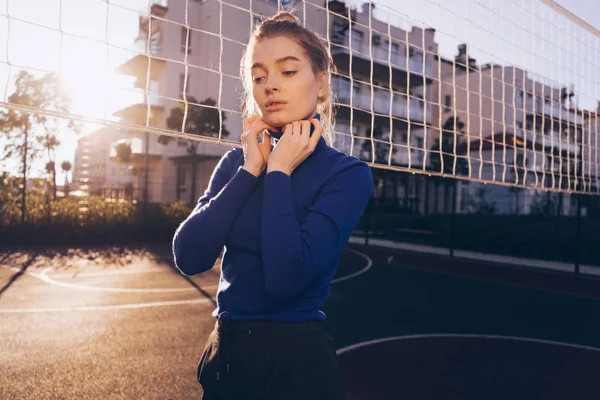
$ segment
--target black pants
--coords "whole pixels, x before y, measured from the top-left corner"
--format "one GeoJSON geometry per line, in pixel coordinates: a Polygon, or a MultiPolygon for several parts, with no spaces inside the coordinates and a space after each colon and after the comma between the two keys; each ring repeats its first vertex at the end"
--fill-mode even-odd
{"type": "Polygon", "coordinates": [[[197,378],[204,391],[203,400],[285,400],[345,400],[346,396],[333,341],[325,329],[323,322],[232,322],[224,312],[218,318],[214,329],[209,337],[198,365],[197,378]]]}

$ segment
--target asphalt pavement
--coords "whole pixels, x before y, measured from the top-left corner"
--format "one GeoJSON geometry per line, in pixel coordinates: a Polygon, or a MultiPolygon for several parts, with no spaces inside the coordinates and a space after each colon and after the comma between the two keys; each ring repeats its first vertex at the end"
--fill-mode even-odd
{"type": "MultiPolygon", "coordinates": [[[[182,275],[172,267],[169,245],[147,247],[139,246],[72,249],[36,249],[0,252],[0,399],[200,399],[201,390],[195,379],[195,369],[205,341],[214,325],[212,315],[219,276],[218,263],[211,271],[190,278],[182,275]]],[[[344,253],[327,303],[323,309],[328,317],[327,324],[339,350],[343,369],[351,381],[348,389],[362,391],[349,394],[351,399],[401,398],[391,385],[384,394],[364,394],[375,382],[361,382],[358,377],[375,380],[359,370],[366,367],[386,371],[401,382],[416,382],[424,376],[412,377],[405,372],[432,371],[426,368],[412,368],[415,358],[421,366],[434,358],[423,351],[403,360],[389,360],[394,349],[381,347],[381,341],[396,337],[428,337],[433,334],[474,335],[492,335],[567,343],[600,348],[600,327],[597,316],[600,311],[600,280],[593,277],[575,279],[571,275],[498,266],[452,261],[394,250],[353,246],[344,253]],[[373,341],[373,351],[365,351],[368,341],[373,341]],[[393,375],[403,367],[404,376],[393,375]],[[360,352],[351,346],[362,346],[360,352]],[[567,286],[562,292],[561,281],[567,286]]],[[[588,357],[585,365],[591,368],[598,364],[598,358],[588,357]]],[[[436,393],[422,399],[446,398],[436,393]]],[[[503,378],[486,376],[493,383],[503,378]]],[[[437,370],[446,368],[436,360],[437,370]]],[[[445,348],[438,340],[436,349],[445,348]]]]}

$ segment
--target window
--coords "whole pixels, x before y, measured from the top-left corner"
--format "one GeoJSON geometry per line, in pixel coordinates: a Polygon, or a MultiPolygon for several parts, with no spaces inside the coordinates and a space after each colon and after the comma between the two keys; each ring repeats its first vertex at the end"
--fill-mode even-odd
{"type": "Polygon", "coordinates": [[[523,105],[523,90],[519,89],[517,89],[516,94],[516,99],[515,99],[517,108],[518,107],[522,107],[523,105]]]}
{"type": "Polygon", "coordinates": [[[445,95],[444,100],[444,112],[450,112],[451,110],[452,100],[451,95],[445,95]]]}
{"type": "Polygon", "coordinates": [[[516,136],[519,137],[524,138],[525,134],[524,136],[523,127],[523,123],[519,121],[517,121],[516,124],[516,136]]]}
{"type": "Polygon", "coordinates": [[[179,166],[177,167],[176,178],[177,183],[176,190],[176,197],[178,200],[181,198],[181,194],[186,192],[186,182],[187,178],[186,169],[184,166],[179,166]]]}
{"type": "MultiPolygon", "coordinates": [[[[398,43],[391,42],[391,53],[392,55],[396,55],[400,53],[400,48],[398,43]]],[[[385,46],[386,50],[390,48],[390,41],[388,40],[385,41],[385,46]]]]}
{"type": "Polygon", "coordinates": [[[186,42],[187,44],[187,54],[191,54],[192,38],[192,34],[191,36],[192,31],[187,28],[182,26],[181,29],[181,52],[185,52],[186,50],[186,42]]]}
{"type": "Polygon", "coordinates": [[[444,104],[445,106],[450,107],[451,105],[451,95],[446,95],[445,97],[444,104]]]}
{"type": "Polygon", "coordinates": [[[332,25],[331,38],[332,43],[341,44],[343,45],[344,43],[346,27],[344,23],[343,22],[339,20],[335,20],[332,25]]]}
{"type": "Polygon", "coordinates": [[[358,30],[354,29],[352,29],[352,48],[361,51],[363,41],[364,33],[358,30]]]}

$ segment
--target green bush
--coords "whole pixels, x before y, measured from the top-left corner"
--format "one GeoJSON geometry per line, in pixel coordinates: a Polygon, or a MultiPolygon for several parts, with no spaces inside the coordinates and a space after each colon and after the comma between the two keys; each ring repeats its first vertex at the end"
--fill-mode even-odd
{"type": "Polygon", "coordinates": [[[36,245],[109,244],[119,244],[143,241],[170,241],[177,227],[189,214],[192,208],[181,202],[162,204],[149,204],[145,211],[142,204],[128,201],[108,201],[99,197],[88,197],[84,198],[72,197],[51,201],[44,193],[32,193],[27,196],[27,210],[25,224],[21,223],[21,211],[18,199],[5,196],[0,203],[1,218],[0,223],[0,242],[3,247],[32,244],[36,245]]]}

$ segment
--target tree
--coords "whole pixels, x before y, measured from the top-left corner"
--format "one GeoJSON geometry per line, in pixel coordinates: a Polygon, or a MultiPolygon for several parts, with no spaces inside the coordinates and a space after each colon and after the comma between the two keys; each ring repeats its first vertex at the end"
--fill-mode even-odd
{"type": "MultiPolygon", "coordinates": [[[[374,125],[373,134],[373,138],[379,141],[371,141],[371,128],[368,128],[366,132],[366,138],[362,144],[360,158],[365,161],[371,161],[372,157],[372,143],[375,143],[374,159],[374,163],[388,165],[388,159],[390,148],[393,155],[397,150],[393,146],[386,143],[384,141],[389,139],[380,125],[374,125]]],[[[383,195],[381,191],[385,181],[386,171],[378,169],[373,169],[372,172],[376,187],[375,192],[380,196],[374,196],[378,204],[379,201],[378,197],[383,195]]]]}
{"type": "Polygon", "coordinates": [[[116,162],[123,163],[127,164],[131,162],[132,151],[131,144],[126,141],[119,141],[114,147],[116,154],[116,162]]]}
{"type": "MultiPolygon", "coordinates": [[[[384,133],[381,126],[375,124],[373,131],[373,139],[380,140],[375,142],[375,155],[374,162],[380,164],[388,165],[388,158],[390,146],[392,150],[392,154],[396,152],[395,148],[386,143],[381,142],[388,139],[387,137],[384,137],[384,133]]],[[[371,128],[367,128],[366,135],[367,139],[363,143],[361,149],[361,159],[369,161],[371,160],[372,150],[371,132],[371,128]]]]}
{"type": "Polygon", "coordinates": [[[45,170],[51,177],[55,169],[54,162],[50,161],[51,162],[47,162],[45,166],[45,170]]]}
{"type": "MultiPolygon", "coordinates": [[[[200,104],[201,106],[188,105],[188,110],[184,132],[195,135],[213,137],[218,137],[221,120],[224,124],[227,118],[224,112],[216,109],[216,101],[210,97],[199,103],[196,98],[190,97],[188,101],[190,103],[200,104]]],[[[180,106],[172,109],[166,122],[168,128],[172,130],[181,131],[185,112],[185,104],[181,102],[180,106]]],[[[172,141],[173,137],[161,135],[158,138],[158,142],[165,145],[172,141]]],[[[221,133],[222,137],[228,137],[229,131],[223,126],[221,133]]]]}
{"type": "Polygon", "coordinates": [[[47,152],[48,160],[49,160],[46,165],[46,170],[51,177],[52,182],[53,198],[54,202],[56,199],[56,175],[55,156],[55,152],[56,148],[60,145],[60,142],[55,135],[47,133],[43,136],[37,138],[38,141],[47,152]],[[49,166],[52,169],[48,170],[49,166]]]}
{"type": "MultiPolygon", "coordinates": [[[[454,174],[463,176],[468,174],[468,164],[466,159],[459,156],[463,155],[460,149],[465,140],[453,133],[456,132],[463,134],[464,124],[458,117],[449,117],[442,127],[442,133],[441,138],[436,139],[429,152],[429,170],[446,174],[454,174]]],[[[439,185],[442,184],[445,188],[446,198],[448,190],[451,185],[455,184],[454,180],[436,176],[433,180],[435,187],[435,210],[437,213],[438,191],[439,185]]]]}
{"type": "MultiPolygon", "coordinates": [[[[226,119],[225,113],[215,108],[217,102],[210,97],[199,103],[194,97],[190,97],[188,102],[203,105],[201,106],[188,106],[188,109],[184,132],[199,136],[218,137],[221,131],[221,137],[228,137],[229,131],[223,126],[226,119]],[[220,131],[221,123],[224,123],[220,131]]],[[[185,110],[185,104],[181,102],[180,106],[172,109],[167,120],[167,127],[172,130],[181,131],[183,123],[185,110]]],[[[190,202],[194,202],[196,199],[195,189],[196,179],[196,166],[197,162],[196,157],[198,141],[187,141],[187,153],[191,156],[192,164],[192,182],[190,202]]],[[[159,143],[166,145],[173,140],[173,137],[162,135],[157,138],[159,143]]]]}
{"type": "MultiPolygon", "coordinates": [[[[431,148],[429,157],[430,161],[430,170],[445,174],[454,174],[454,165],[456,161],[456,175],[466,175],[468,172],[468,165],[465,159],[460,157],[459,149],[455,154],[455,138],[454,131],[464,135],[464,123],[457,117],[449,117],[442,127],[442,137],[437,139],[431,148]]],[[[465,141],[458,136],[456,143],[457,147],[465,141]]]]}
{"type": "MultiPolygon", "coordinates": [[[[0,111],[0,131],[3,135],[6,143],[2,156],[2,160],[11,159],[20,159],[22,180],[21,195],[21,222],[24,223],[26,219],[26,211],[27,181],[32,163],[44,149],[48,149],[47,144],[54,146],[55,141],[50,139],[53,133],[62,130],[70,130],[76,133],[80,130],[72,119],[66,122],[55,117],[49,117],[42,113],[34,113],[10,108],[0,111]],[[45,135],[48,139],[44,140],[45,135]]],[[[25,106],[40,110],[49,110],[64,114],[69,113],[71,104],[66,85],[62,84],[58,75],[51,73],[40,78],[36,78],[27,72],[21,71],[16,77],[14,93],[8,97],[8,104],[25,106]]]]}
{"type": "Polygon", "coordinates": [[[69,193],[69,179],[68,174],[70,171],[72,167],[71,163],[68,161],[63,161],[61,164],[61,168],[65,174],[65,178],[64,189],[65,197],[68,197],[69,193]]]}

